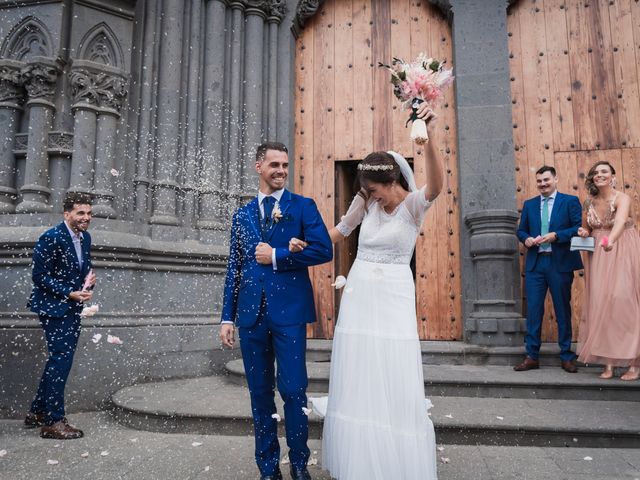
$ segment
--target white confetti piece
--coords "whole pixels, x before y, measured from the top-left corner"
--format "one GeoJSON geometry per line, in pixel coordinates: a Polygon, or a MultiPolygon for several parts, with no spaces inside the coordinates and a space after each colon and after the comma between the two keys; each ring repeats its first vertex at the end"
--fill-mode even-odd
{"type": "Polygon", "coordinates": [[[303,412],[307,417],[311,413],[312,409],[306,408],[307,407],[302,407],[303,412]]]}
{"type": "Polygon", "coordinates": [[[504,417],[500,416],[496,416],[497,419],[500,420],[504,420],[504,417]]]}
{"type": "Polygon", "coordinates": [[[347,283],[347,279],[343,276],[342,275],[338,275],[335,279],[334,283],[330,285],[336,288],[334,289],[339,289],[343,288],[346,284],[347,283]]]}
{"type": "Polygon", "coordinates": [[[138,438],[131,438],[130,441],[135,443],[136,442],[138,441],[138,438]]]}
{"type": "Polygon", "coordinates": [[[47,464],[50,465],[56,465],[60,462],[58,460],[54,460],[51,459],[47,460],[47,464]]]}
{"type": "Polygon", "coordinates": [[[80,316],[84,318],[94,316],[99,310],[99,306],[96,304],[92,304],[94,305],[84,307],[80,315],[80,316]]]}
{"type": "Polygon", "coordinates": [[[575,443],[579,442],[578,441],[578,438],[575,438],[574,436],[573,441],[575,443]]]}
{"type": "Polygon", "coordinates": [[[210,466],[206,466],[204,469],[205,472],[208,472],[210,470],[210,466]]]}
{"type": "Polygon", "coordinates": [[[116,336],[108,335],[107,338],[107,342],[111,344],[120,345],[124,344],[123,343],[122,340],[118,337],[116,336]]]}
{"type": "Polygon", "coordinates": [[[106,451],[103,451],[99,454],[102,456],[108,456],[109,454],[109,452],[105,450],[106,451]]]}
{"type": "Polygon", "coordinates": [[[315,457],[310,457],[307,463],[308,467],[309,466],[317,465],[318,463],[318,459],[315,457]]]}
{"type": "Polygon", "coordinates": [[[447,418],[448,418],[452,419],[453,417],[453,415],[452,414],[448,414],[444,416],[447,418]]]}
{"type": "Polygon", "coordinates": [[[116,177],[120,175],[120,172],[114,168],[110,170],[111,175],[116,177]]]}
{"type": "Polygon", "coordinates": [[[444,451],[445,448],[443,446],[439,446],[438,445],[437,450],[441,452],[444,451]]]}
{"type": "Polygon", "coordinates": [[[441,462],[445,464],[446,464],[450,463],[450,458],[446,457],[441,457],[441,462]]]}
{"type": "Polygon", "coordinates": [[[80,456],[84,458],[90,457],[89,456],[89,452],[85,452],[80,455],[80,456]]]}
{"type": "Polygon", "coordinates": [[[275,413],[271,415],[271,418],[275,419],[278,422],[282,421],[281,420],[281,418],[279,414],[275,413]]]}
{"type": "Polygon", "coordinates": [[[0,451],[0,457],[3,457],[8,454],[7,450],[3,449],[1,450],[0,451]]]}
{"type": "Polygon", "coordinates": [[[593,459],[592,457],[588,456],[584,457],[584,460],[587,461],[592,461],[593,459]]]}
{"type": "Polygon", "coordinates": [[[192,442],[191,446],[192,445],[194,447],[198,447],[202,445],[204,443],[200,442],[192,442]]]}
{"type": "Polygon", "coordinates": [[[102,336],[102,334],[96,333],[98,334],[94,334],[91,340],[92,342],[96,344],[101,340],[102,336]]]}

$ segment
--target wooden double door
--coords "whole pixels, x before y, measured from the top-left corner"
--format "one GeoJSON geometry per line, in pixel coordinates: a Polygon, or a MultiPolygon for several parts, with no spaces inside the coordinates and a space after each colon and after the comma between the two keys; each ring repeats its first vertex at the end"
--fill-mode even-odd
{"type": "MultiPolygon", "coordinates": [[[[327,0],[306,26],[296,43],[295,155],[292,159],[294,189],[301,194],[314,198],[327,225],[335,225],[346,211],[353,197],[353,182],[357,162],[374,150],[396,150],[412,161],[418,186],[425,183],[424,151],[409,141],[409,130],[404,126],[409,114],[392,95],[388,72],[378,66],[378,62],[389,63],[394,56],[410,61],[422,52],[451,62],[452,55],[450,26],[440,12],[426,1],[398,0],[327,0]]],[[[432,136],[443,161],[446,174],[444,190],[428,213],[416,247],[414,266],[417,296],[417,328],[421,339],[454,340],[462,338],[460,286],[458,186],[454,92],[451,88],[438,112],[439,117],[432,136]]],[[[336,275],[346,275],[357,251],[357,234],[336,247],[335,262],[311,269],[319,321],[309,328],[309,337],[332,338],[341,293],[330,286],[336,275]]]]}

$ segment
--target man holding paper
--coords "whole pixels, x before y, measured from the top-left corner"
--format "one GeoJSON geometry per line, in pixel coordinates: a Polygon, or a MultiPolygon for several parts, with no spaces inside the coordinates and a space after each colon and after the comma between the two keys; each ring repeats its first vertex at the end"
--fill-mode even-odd
{"type": "Polygon", "coordinates": [[[574,271],[584,268],[578,251],[570,251],[571,237],[576,235],[582,220],[582,209],[578,197],[557,192],[558,179],[555,169],[550,166],[544,166],[536,171],[536,184],[540,194],[524,202],[520,223],[517,232],[517,236],[527,249],[525,287],[527,302],[527,331],[525,339],[526,357],[514,370],[523,371],[539,368],[539,351],[541,343],[541,329],[544,312],[544,304],[547,291],[551,293],[558,329],[558,343],[560,347],[561,368],[570,373],[577,372],[575,361],[576,355],[571,350],[572,333],[571,314],[571,293],[574,271]]]}
{"type": "Polygon", "coordinates": [[[83,304],[91,299],[96,279],[91,267],[91,238],[87,231],[92,217],[91,198],[88,194],[69,192],[65,198],[63,208],[64,221],[42,234],[34,248],[32,278],[34,284],[29,304],[31,311],[37,313],[46,338],[48,357],[35,398],[24,422],[26,427],[41,427],[40,437],[61,440],[81,438],[84,432],[68,424],[65,417],[64,391],[80,333],[83,304]]]}

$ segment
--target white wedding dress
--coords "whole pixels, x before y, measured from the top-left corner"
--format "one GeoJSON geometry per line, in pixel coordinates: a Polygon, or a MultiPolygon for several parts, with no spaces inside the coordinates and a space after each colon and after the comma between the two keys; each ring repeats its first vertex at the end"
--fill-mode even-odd
{"type": "Polygon", "coordinates": [[[346,237],[361,223],[357,257],[350,271],[343,292],[333,343],[328,398],[311,398],[315,411],[325,417],[322,444],[322,465],[335,478],[342,480],[431,480],[437,479],[435,433],[428,411],[432,403],[425,398],[420,346],[417,332],[415,302],[415,286],[409,264],[424,216],[431,203],[425,200],[424,188],[409,194],[392,214],[387,214],[375,201],[370,201],[365,209],[365,200],[357,195],[337,228],[346,237]]]}

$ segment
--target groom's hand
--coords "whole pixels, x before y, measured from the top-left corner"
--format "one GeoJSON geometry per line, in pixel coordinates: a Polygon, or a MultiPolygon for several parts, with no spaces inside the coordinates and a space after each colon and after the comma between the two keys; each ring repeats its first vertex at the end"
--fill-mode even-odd
{"type": "Polygon", "coordinates": [[[222,323],[219,336],[221,341],[223,345],[231,348],[234,346],[235,340],[234,335],[235,331],[234,329],[234,325],[230,323],[222,323]]]}
{"type": "Polygon", "coordinates": [[[255,255],[256,260],[259,264],[268,265],[272,265],[272,247],[268,244],[263,242],[259,242],[256,248],[255,255]]]}

